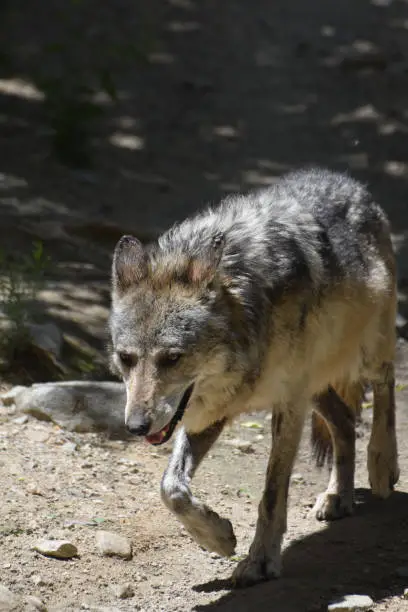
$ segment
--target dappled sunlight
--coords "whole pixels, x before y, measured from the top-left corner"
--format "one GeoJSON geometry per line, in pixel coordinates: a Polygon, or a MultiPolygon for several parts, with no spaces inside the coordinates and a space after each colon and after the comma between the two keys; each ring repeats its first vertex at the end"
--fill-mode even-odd
{"type": "Polygon", "coordinates": [[[39,293],[39,299],[47,304],[47,312],[52,317],[56,317],[61,321],[65,321],[72,322],[79,326],[91,336],[96,337],[100,337],[104,335],[108,314],[108,309],[106,305],[101,304],[101,296],[103,302],[105,302],[109,291],[109,282],[104,283],[92,281],[88,281],[87,284],[80,285],[61,281],[62,282],[52,283],[52,286],[44,290],[39,293]]]}
{"type": "Polygon", "coordinates": [[[115,132],[110,136],[109,141],[111,144],[117,147],[132,150],[140,150],[144,148],[144,141],[141,137],[127,133],[115,132]]]}
{"type": "MultiPolygon", "coordinates": [[[[29,189],[43,190],[32,209],[22,202],[20,212],[49,210],[55,201],[55,214],[83,215],[92,200],[92,214],[107,222],[161,230],[209,201],[213,202],[232,191],[270,184],[278,174],[301,165],[317,164],[348,169],[380,189],[380,201],[387,207],[388,181],[406,182],[406,169],[400,139],[406,132],[404,115],[405,95],[399,84],[396,96],[378,68],[378,53],[385,57],[385,69],[401,68],[397,55],[372,23],[381,23],[383,28],[395,29],[407,19],[406,6],[394,6],[389,16],[384,9],[361,5],[350,22],[349,5],[339,5],[334,13],[320,3],[313,15],[288,4],[292,15],[300,15],[279,30],[279,6],[268,5],[261,20],[243,5],[227,2],[218,12],[216,28],[210,8],[187,0],[176,0],[164,4],[153,18],[145,5],[126,13],[126,28],[118,39],[117,32],[107,28],[106,51],[108,60],[120,53],[131,59],[123,73],[109,72],[103,77],[107,92],[93,84],[92,100],[104,111],[90,127],[91,168],[85,172],[70,173],[46,155],[50,129],[43,125],[45,119],[28,107],[7,107],[7,118],[28,122],[18,141],[8,139],[4,171],[16,175],[22,160],[29,189]],[[140,29],[135,16],[140,9],[151,41],[143,42],[145,49],[134,49],[140,29]],[[364,63],[353,63],[356,57],[364,57],[364,63]],[[23,147],[28,150],[24,160],[20,153],[23,147]]],[[[48,62],[52,66],[66,50],[53,44],[48,62]]],[[[29,84],[41,94],[41,86],[30,76],[13,78],[9,80],[29,84]]],[[[17,19],[16,46],[28,35],[17,19]]],[[[123,18],[110,4],[111,25],[123,18]]],[[[396,215],[396,201],[393,195],[391,217],[396,215]]],[[[34,72],[22,63],[19,71],[34,72]]],[[[63,26],[57,21],[55,37],[63,26]]],[[[89,34],[81,33],[81,46],[89,34]]]]}
{"type": "Polygon", "coordinates": [[[15,78],[10,79],[0,79],[0,94],[19,97],[31,101],[44,101],[45,97],[42,91],[39,90],[34,84],[24,80],[15,78]]]}
{"type": "Polygon", "coordinates": [[[40,216],[50,212],[61,214],[69,214],[69,208],[62,204],[60,204],[43,197],[35,197],[23,200],[13,197],[4,197],[2,200],[3,213],[7,208],[9,212],[20,215],[35,216],[40,216]]]}
{"type": "Polygon", "coordinates": [[[384,163],[384,172],[389,175],[392,176],[405,179],[408,179],[408,162],[405,162],[390,160],[384,163]]]}
{"type": "Polygon", "coordinates": [[[331,120],[331,124],[334,126],[357,122],[377,122],[381,119],[383,115],[373,106],[371,104],[367,105],[361,106],[353,110],[346,113],[340,113],[334,116],[331,120]]]}
{"type": "Polygon", "coordinates": [[[243,182],[248,185],[253,186],[271,185],[276,179],[276,175],[272,174],[268,174],[255,169],[250,170],[246,170],[242,172],[243,182]]]}
{"type": "Polygon", "coordinates": [[[369,40],[361,40],[357,39],[348,44],[336,46],[322,60],[322,65],[331,68],[339,67],[345,70],[354,70],[363,69],[382,70],[386,68],[388,57],[388,53],[379,46],[369,40]]]}
{"type": "Polygon", "coordinates": [[[240,132],[239,128],[236,127],[231,125],[220,125],[218,126],[214,126],[213,131],[214,135],[219,137],[228,139],[232,139],[240,137],[240,132]]]}

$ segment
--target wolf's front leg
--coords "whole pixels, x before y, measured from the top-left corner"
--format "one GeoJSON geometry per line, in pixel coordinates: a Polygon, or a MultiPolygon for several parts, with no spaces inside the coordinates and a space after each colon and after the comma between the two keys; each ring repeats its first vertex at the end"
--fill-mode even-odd
{"type": "Polygon", "coordinates": [[[274,408],[272,423],[272,431],[273,445],[268,464],[265,487],[262,499],[259,505],[256,533],[247,557],[239,563],[233,574],[232,578],[234,585],[238,587],[251,585],[280,575],[281,565],[281,542],[286,529],[288,488],[293,464],[299,444],[304,422],[306,405],[287,405],[274,408]]]}
{"type": "Polygon", "coordinates": [[[236,540],[230,521],[222,518],[208,507],[193,496],[190,487],[190,483],[196,469],[201,461],[218,437],[224,427],[225,421],[219,421],[198,434],[188,434],[183,427],[179,431],[169,463],[161,484],[161,495],[166,506],[174,513],[197,543],[204,548],[224,556],[230,556],[235,552],[236,540]]]}

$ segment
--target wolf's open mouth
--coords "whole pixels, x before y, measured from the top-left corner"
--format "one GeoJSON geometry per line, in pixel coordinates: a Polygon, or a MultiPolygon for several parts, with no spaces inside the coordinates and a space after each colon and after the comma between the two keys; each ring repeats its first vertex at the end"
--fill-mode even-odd
{"type": "Polygon", "coordinates": [[[171,437],[177,424],[182,418],[193,390],[194,383],[187,388],[181,399],[180,403],[174,415],[168,424],[159,431],[153,434],[146,436],[146,440],[153,445],[160,445],[168,441],[171,437]]]}

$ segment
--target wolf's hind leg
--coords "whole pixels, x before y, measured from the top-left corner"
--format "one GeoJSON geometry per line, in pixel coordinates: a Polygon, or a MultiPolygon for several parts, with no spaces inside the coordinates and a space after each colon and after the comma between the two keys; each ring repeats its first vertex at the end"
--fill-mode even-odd
{"type": "Polygon", "coordinates": [[[190,482],[199,464],[219,436],[225,424],[224,420],[215,423],[203,431],[197,434],[188,434],[183,428],[179,431],[169,463],[162,480],[161,487],[161,495],[166,506],[174,513],[197,543],[204,548],[223,556],[231,556],[235,552],[236,540],[230,520],[221,517],[207,506],[194,497],[190,489],[190,482]]]}
{"type": "Polygon", "coordinates": [[[374,398],[372,431],[368,447],[368,466],[369,478],[373,494],[384,499],[389,496],[399,478],[399,474],[395,419],[395,395],[394,364],[390,362],[384,362],[373,377],[372,384],[374,398]]]}
{"type": "Polygon", "coordinates": [[[313,510],[318,520],[334,520],[352,514],[353,510],[355,458],[355,417],[359,412],[362,396],[362,386],[358,383],[349,383],[342,391],[343,400],[331,386],[316,399],[315,409],[325,421],[332,437],[333,451],[333,461],[329,483],[326,491],[318,496],[313,510]]]}

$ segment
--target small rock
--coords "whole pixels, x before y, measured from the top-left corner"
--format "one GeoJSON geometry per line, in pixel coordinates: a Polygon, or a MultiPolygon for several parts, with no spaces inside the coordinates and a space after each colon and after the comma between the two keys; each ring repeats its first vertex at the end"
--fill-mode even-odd
{"type": "Polygon", "coordinates": [[[37,485],[33,484],[32,484],[27,487],[27,492],[33,495],[42,496],[44,496],[44,494],[40,488],[37,485]]]}
{"type": "Polygon", "coordinates": [[[253,446],[251,442],[239,439],[233,439],[231,440],[226,440],[225,443],[239,450],[244,453],[249,454],[254,452],[254,450],[253,446]]]}
{"type": "Polygon", "coordinates": [[[19,609],[20,602],[18,597],[13,593],[4,585],[0,584],[0,612],[7,612],[19,609]]]}
{"type": "Polygon", "coordinates": [[[345,595],[342,599],[332,603],[328,607],[328,612],[359,612],[365,610],[370,610],[374,604],[374,601],[369,596],[365,595],[345,595]]]}
{"type": "Polygon", "coordinates": [[[22,425],[28,422],[28,417],[27,415],[23,415],[23,416],[18,417],[14,419],[13,418],[13,423],[20,425],[22,425]]]}
{"type": "Polygon", "coordinates": [[[31,580],[35,586],[39,587],[43,587],[48,585],[49,583],[42,578],[41,576],[37,575],[32,575],[31,578],[31,580]]]}
{"type": "Polygon", "coordinates": [[[115,596],[121,599],[127,599],[133,597],[135,594],[134,590],[130,584],[128,583],[129,584],[112,585],[111,589],[115,596]]]}
{"type": "Polygon", "coordinates": [[[401,566],[397,568],[396,571],[397,576],[401,577],[406,578],[408,577],[408,566],[401,566]]]}
{"type": "Polygon", "coordinates": [[[77,449],[77,444],[76,444],[72,442],[67,442],[61,446],[61,450],[69,454],[74,454],[77,449]]]}
{"type": "Polygon", "coordinates": [[[27,596],[25,599],[26,602],[28,607],[27,612],[37,610],[41,612],[46,612],[47,610],[45,605],[44,604],[38,597],[34,596],[27,596]]]}
{"type": "Polygon", "coordinates": [[[47,556],[59,559],[69,559],[77,556],[78,552],[77,547],[70,542],[66,540],[43,540],[37,544],[34,548],[34,550],[45,556],[47,556]]]}
{"type": "Polygon", "coordinates": [[[128,538],[113,532],[103,531],[99,531],[96,535],[96,543],[100,553],[106,556],[118,556],[127,559],[131,559],[132,555],[132,545],[128,538]]]}

